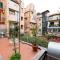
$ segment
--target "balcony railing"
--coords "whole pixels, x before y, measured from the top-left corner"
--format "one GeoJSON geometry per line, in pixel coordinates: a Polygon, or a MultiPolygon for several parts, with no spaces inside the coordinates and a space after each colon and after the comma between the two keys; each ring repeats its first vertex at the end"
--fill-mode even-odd
{"type": "Polygon", "coordinates": [[[12,1],[9,1],[8,7],[16,11],[19,11],[19,5],[12,1]],[[17,8],[17,9],[16,10],[16,8],[17,8]]]}
{"type": "Polygon", "coordinates": [[[56,24],[58,25],[49,25],[49,27],[60,27],[60,24],[56,24]]]}
{"type": "Polygon", "coordinates": [[[53,19],[49,18],[49,21],[56,20],[60,20],[60,16],[59,18],[51,18],[53,19]]]}

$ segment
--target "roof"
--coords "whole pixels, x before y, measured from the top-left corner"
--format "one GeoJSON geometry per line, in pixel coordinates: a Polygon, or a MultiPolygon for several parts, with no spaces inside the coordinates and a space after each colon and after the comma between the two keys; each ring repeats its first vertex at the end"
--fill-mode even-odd
{"type": "Polygon", "coordinates": [[[50,11],[48,10],[44,11],[40,14],[48,13],[50,11]]]}
{"type": "Polygon", "coordinates": [[[38,12],[37,15],[41,15],[42,14],[38,12]]]}
{"type": "Polygon", "coordinates": [[[60,15],[60,13],[54,13],[56,14],[52,14],[48,17],[56,16],[54,15],[60,15]]]}

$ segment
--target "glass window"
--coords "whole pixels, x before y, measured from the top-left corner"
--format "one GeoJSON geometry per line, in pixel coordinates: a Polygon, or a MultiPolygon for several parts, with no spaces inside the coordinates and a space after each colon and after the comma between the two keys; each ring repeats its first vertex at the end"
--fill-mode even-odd
{"type": "Polygon", "coordinates": [[[19,3],[18,0],[10,0],[18,4],[19,3]]]}
{"type": "Polygon", "coordinates": [[[15,15],[15,10],[9,8],[9,14],[11,14],[15,15]]]}
{"type": "Polygon", "coordinates": [[[21,17],[21,20],[23,20],[23,17],[21,17]]]}
{"type": "Polygon", "coordinates": [[[27,18],[24,19],[27,20],[27,18]]]}
{"type": "Polygon", "coordinates": [[[58,28],[58,32],[60,32],[60,28],[58,28]]]}
{"type": "Polygon", "coordinates": [[[57,29],[53,29],[53,32],[57,32],[57,29]]]}
{"type": "Polygon", "coordinates": [[[3,4],[4,3],[0,2],[0,8],[3,8],[3,4]]]}
{"type": "Polygon", "coordinates": [[[23,29],[23,25],[21,25],[21,29],[23,29]]]}

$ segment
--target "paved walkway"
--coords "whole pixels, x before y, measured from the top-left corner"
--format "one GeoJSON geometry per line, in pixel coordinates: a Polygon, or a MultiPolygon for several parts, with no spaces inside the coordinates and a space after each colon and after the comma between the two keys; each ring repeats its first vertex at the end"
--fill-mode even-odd
{"type": "MultiPolygon", "coordinates": [[[[6,38],[0,38],[0,54],[3,58],[3,60],[9,60],[10,57],[13,52],[14,52],[13,49],[14,48],[13,43],[12,43],[6,38]]],[[[26,44],[20,43],[20,50],[21,56],[21,60],[32,60],[33,57],[41,50],[38,50],[38,52],[33,52],[32,47],[26,44]]],[[[17,43],[17,47],[18,49],[18,45],[17,43]]]]}

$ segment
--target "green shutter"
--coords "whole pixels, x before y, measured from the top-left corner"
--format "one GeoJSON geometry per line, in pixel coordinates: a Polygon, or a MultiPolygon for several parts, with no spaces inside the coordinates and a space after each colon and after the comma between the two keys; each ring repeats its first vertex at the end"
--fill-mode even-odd
{"type": "Polygon", "coordinates": [[[4,3],[0,2],[0,8],[3,8],[3,4],[4,3]]]}

